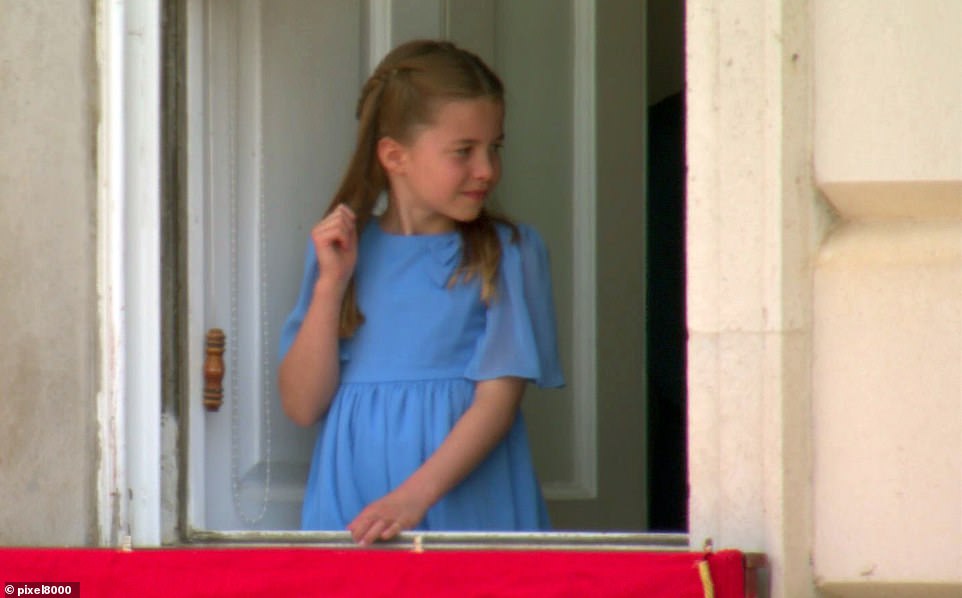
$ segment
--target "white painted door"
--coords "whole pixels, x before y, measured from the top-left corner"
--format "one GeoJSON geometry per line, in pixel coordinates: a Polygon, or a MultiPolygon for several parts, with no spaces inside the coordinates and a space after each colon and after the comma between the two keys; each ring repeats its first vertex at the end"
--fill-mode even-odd
{"type": "MultiPolygon", "coordinates": [[[[609,10],[588,1],[422,0],[194,0],[188,3],[188,286],[190,403],[188,422],[188,526],[196,530],[296,529],[315,430],[295,427],[280,412],[275,383],[277,334],[297,294],[307,233],[322,214],[338,181],[354,140],[356,95],[372,64],[398,42],[417,37],[447,37],[478,52],[500,72],[508,88],[507,146],[504,177],[497,198],[503,211],[540,229],[552,251],[560,341],[569,386],[559,391],[530,391],[525,406],[536,462],[556,525],[570,529],[644,528],[643,242],[642,65],[638,61],[638,104],[632,104],[633,90],[620,103],[638,112],[605,129],[595,116],[606,70],[594,65],[602,44],[596,44],[595,25],[609,10]],[[214,413],[202,408],[204,333],[215,326],[227,333],[223,407],[214,413]],[[596,142],[618,140],[625,121],[637,125],[638,146],[621,144],[611,154],[632,161],[638,172],[616,172],[597,162],[596,142]],[[607,302],[626,305],[636,318],[606,325],[607,302]],[[605,238],[612,222],[620,232],[636,224],[636,238],[605,238]],[[621,270],[599,260],[599,248],[604,258],[628,264],[621,270]],[[630,431],[610,434],[598,426],[612,424],[630,431]],[[599,187],[619,201],[600,200],[599,187]]],[[[635,34],[640,42],[644,22],[640,18],[635,34]]]]}

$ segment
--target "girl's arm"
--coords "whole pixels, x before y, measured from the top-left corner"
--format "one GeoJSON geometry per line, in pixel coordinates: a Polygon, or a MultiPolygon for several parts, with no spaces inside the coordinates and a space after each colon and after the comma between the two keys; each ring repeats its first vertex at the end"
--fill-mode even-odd
{"type": "Polygon", "coordinates": [[[278,385],[283,410],[294,423],[303,426],[308,426],[316,422],[327,409],[339,382],[338,348],[337,344],[340,307],[340,297],[334,292],[316,287],[312,301],[299,331],[278,369],[278,385]]]}
{"type": "Polygon", "coordinates": [[[514,422],[525,387],[525,381],[520,378],[507,377],[477,382],[474,401],[431,457],[395,490],[366,507],[348,526],[354,540],[362,544],[368,544],[378,539],[385,540],[394,537],[404,529],[410,529],[423,519],[428,509],[476,468],[504,437],[514,422]]]}
{"type": "Polygon", "coordinates": [[[318,258],[319,275],[314,288],[314,294],[298,333],[280,364],[278,371],[278,385],[283,410],[297,425],[308,426],[317,421],[328,408],[339,383],[339,326],[341,305],[346,287],[355,266],[357,254],[357,239],[354,215],[346,206],[341,205],[317,225],[311,233],[318,258]]]}

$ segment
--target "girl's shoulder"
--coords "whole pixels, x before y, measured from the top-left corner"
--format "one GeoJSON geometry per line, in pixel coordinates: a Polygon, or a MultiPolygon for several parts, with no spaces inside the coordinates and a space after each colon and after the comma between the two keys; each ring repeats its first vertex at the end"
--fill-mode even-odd
{"type": "Polygon", "coordinates": [[[497,222],[496,227],[503,247],[517,246],[521,250],[528,250],[543,251],[545,248],[544,240],[536,228],[526,223],[520,222],[509,223],[505,222],[497,222]]]}
{"type": "Polygon", "coordinates": [[[550,261],[548,249],[541,235],[536,228],[528,224],[522,223],[509,224],[498,222],[497,227],[502,247],[502,267],[509,269],[515,267],[519,268],[525,276],[529,276],[535,272],[542,272],[546,274],[550,271],[550,261]]]}

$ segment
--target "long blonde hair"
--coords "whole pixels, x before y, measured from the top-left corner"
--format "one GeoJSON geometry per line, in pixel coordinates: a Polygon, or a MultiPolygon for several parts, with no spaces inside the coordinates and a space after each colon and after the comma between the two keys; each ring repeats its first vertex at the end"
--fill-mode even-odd
{"type": "MultiPolygon", "coordinates": [[[[388,186],[388,179],[377,157],[377,142],[385,136],[404,142],[410,141],[416,126],[432,123],[438,107],[445,101],[485,98],[504,104],[503,85],[495,73],[476,55],[445,41],[418,40],[402,44],[389,53],[362,87],[356,114],[359,121],[356,146],[343,179],[327,211],[331,213],[338,205],[345,204],[355,212],[358,231],[362,231],[371,218],[377,198],[388,186]]],[[[517,227],[506,218],[491,213],[486,208],[471,222],[457,222],[456,227],[462,238],[462,259],[448,286],[479,276],[481,283],[481,299],[491,302],[496,289],[496,279],[502,252],[496,226],[500,222],[511,229],[515,242],[518,237],[517,227]]],[[[357,303],[354,280],[352,276],[341,306],[339,333],[341,337],[350,337],[364,320],[357,303]]]]}

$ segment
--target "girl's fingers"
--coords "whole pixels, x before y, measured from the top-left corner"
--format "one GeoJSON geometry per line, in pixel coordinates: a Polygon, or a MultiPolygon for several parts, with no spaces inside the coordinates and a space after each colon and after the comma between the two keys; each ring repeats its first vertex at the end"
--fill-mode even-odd
{"type": "Polygon", "coordinates": [[[352,214],[345,207],[345,211],[336,211],[317,224],[312,231],[312,236],[316,244],[320,246],[338,245],[346,249],[352,249],[356,246],[357,238],[355,222],[352,214]]]}
{"type": "Polygon", "coordinates": [[[354,230],[356,221],[352,213],[344,211],[337,211],[323,219],[314,227],[314,231],[318,232],[326,230],[341,230],[346,232],[354,230]]]}
{"type": "Polygon", "coordinates": [[[321,246],[336,245],[345,248],[349,248],[353,246],[354,239],[350,231],[344,230],[339,227],[334,227],[317,231],[314,235],[315,242],[321,246]]]}
{"type": "Polygon", "coordinates": [[[384,530],[380,535],[380,540],[389,540],[398,535],[402,530],[402,526],[399,522],[395,521],[384,530]]]}
{"type": "Polygon", "coordinates": [[[352,219],[352,220],[356,218],[354,211],[347,205],[342,203],[338,205],[335,211],[344,214],[352,219]]]}
{"type": "Polygon", "coordinates": [[[387,525],[387,522],[378,519],[369,529],[360,542],[363,545],[369,545],[373,543],[377,540],[381,533],[387,525]]]}
{"type": "Polygon", "coordinates": [[[327,216],[319,222],[318,226],[339,226],[345,230],[354,230],[356,225],[356,217],[353,211],[342,204],[327,216]]]}
{"type": "Polygon", "coordinates": [[[381,512],[377,509],[370,506],[347,526],[355,542],[362,545],[368,545],[380,540],[390,540],[399,534],[403,529],[403,525],[399,519],[381,512]]]}
{"type": "Polygon", "coordinates": [[[369,545],[376,541],[388,525],[388,523],[382,519],[376,518],[367,526],[363,526],[355,532],[355,541],[362,545],[369,545]]]}

